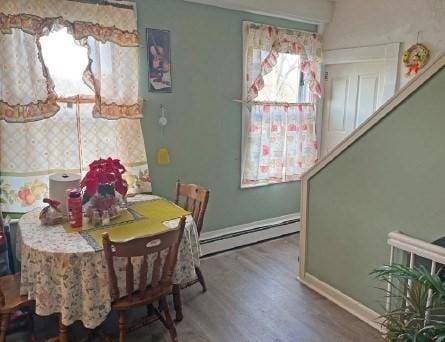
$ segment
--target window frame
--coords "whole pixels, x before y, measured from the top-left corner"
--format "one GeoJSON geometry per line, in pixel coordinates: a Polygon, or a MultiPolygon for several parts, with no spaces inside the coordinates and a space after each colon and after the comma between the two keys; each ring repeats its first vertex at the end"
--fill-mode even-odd
{"type": "MultiPolygon", "coordinates": [[[[242,47],[242,95],[240,103],[241,103],[241,114],[242,118],[241,122],[242,126],[241,147],[240,152],[241,152],[240,179],[240,189],[247,189],[288,183],[299,182],[299,180],[285,180],[285,165],[283,168],[283,175],[281,181],[272,181],[258,182],[254,184],[243,184],[243,178],[245,161],[247,153],[246,149],[247,145],[248,130],[247,118],[249,114],[247,96],[249,90],[249,86],[246,81],[245,76],[248,69],[247,66],[247,51],[248,47],[247,40],[247,32],[246,28],[251,22],[243,22],[242,39],[243,42],[242,47]]],[[[251,103],[257,104],[261,103],[265,104],[272,103],[269,101],[254,101],[251,103]]],[[[301,86],[299,84],[298,95],[298,99],[300,96],[301,86]]],[[[304,76],[300,74],[299,83],[300,83],[304,76]]],[[[288,104],[299,104],[297,102],[288,104]]],[[[317,114],[319,110],[317,105],[317,114]]]]}

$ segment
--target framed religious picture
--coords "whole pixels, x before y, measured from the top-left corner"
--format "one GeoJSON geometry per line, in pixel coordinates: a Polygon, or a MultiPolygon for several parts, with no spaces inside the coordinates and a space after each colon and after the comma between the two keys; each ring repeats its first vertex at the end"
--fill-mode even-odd
{"type": "Polygon", "coordinates": [[[150,92],[165,93],[172,93],[171,59],[170,38],[170,31],[165,30],[146,28],[146,33],[148,61],[148,67],[149,89],[150,92]]]}

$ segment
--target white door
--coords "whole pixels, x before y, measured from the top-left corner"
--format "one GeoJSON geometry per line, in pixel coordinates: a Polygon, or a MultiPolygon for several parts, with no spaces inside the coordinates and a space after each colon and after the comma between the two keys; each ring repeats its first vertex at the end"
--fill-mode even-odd
{"type": "Polygon", "coordinates": [[[359,62],[357,63],[331,64],[326,66],[325,71],[325,84],[324,101],[322,119],[322,157],[330,151],[350,134],[381,106],[383,102],[385,67],[385,62],[359,62]]]}

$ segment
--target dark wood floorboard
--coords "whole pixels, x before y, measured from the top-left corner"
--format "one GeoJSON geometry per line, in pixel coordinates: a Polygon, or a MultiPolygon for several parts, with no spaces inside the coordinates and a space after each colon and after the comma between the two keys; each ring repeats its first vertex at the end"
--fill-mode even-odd
{"type": "MultiPolygon", "coordinates": [[[[255,342],[344,341],[382,341],[379,333],[369,326],[301,284],[296,279],[298,265],[297,261],[298,249],[298,235],[292,235],[203,259],[201,268],[207,281],[208,292],[203,294],[198,284],[183,291],[184,319],[177,327],[180,342],[255,342]]],[[[128,341],[143,341],[160,342],[168,341],[165,331],[158,322],[148,327],[128,335],[128,341]]],[[[35,319],[40,341],[55,333],[55,317],[35,319]]],[[[86,332],[79,323],[69,329],[74,341],[80,341],[86,332]]],[[[116,332],[117,320],[113,313],[104,324],[104,330],[116,332]]],[[[22,337],[14,337],[10,341],[22,341],[22,337]]],[[[134,316],[141,312],[133,312],[134,316]]]]}

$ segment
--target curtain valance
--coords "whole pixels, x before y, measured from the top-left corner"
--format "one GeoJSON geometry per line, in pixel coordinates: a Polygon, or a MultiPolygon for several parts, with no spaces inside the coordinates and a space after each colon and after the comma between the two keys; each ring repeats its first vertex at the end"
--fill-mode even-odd
{"type": "Polygon", "coordinates": [[[258,92],[263,88],[264,84],[263,77],[270,72],[276,64],[279,53],[286,53],[300,55],[301,66],[300,67],[305,76],[305,81],[309,83],[309,88],[316,97],[321,97],[320,76],[320,72],[322,52],[321,36],[316,33],[275,27],[273,26],[246,22],[244,26],[245,30],[246,43],[248,47],[246,60],[248,65],[255,66],[248,69],[250,71],[246,76],[248,87],[246,96],[248,101],[252,101],[258,96],[258,92]]]}
{"type": "Polygon", "coordinates": [[[137,23],[135,14],[133,9],[127,8],[78,2],[74,1],[64,0],[2,0],[0,6],[0,12],[9,15],[27,14],[33,16],[43,18],[62,18],[67,21],[72,23],[77,22],[93,23],[105,27],[116,28],[122,31],[132,32],[137,35],[137,23]]]}
{"type": "Polygon", "coordinates": [[[137,31],[129,32],[118,28],[114,26],[109,27],[94,23],[82,21],[76,21],[72,22],[62,17],[48,18],[44,18],[32,15],[26,14],[7,15],[0,12],[0,31],[5,34],[12,33],[12,29],[20,29],[29,34],[41,36],[48,33],[54,26],[63,26],[67,27],[69,31],[77,41],[90,36],[101,42],[111,42],[123,46],[138,46],[139,43],[137,31]]]}
{"type": "Polygon", "coordinates": [[[142,117],[142,102],[138,97],[138,72],[139,68],[138,37],[135,12],[133,9],[104,5],[89,4],[65,0],[3,0],[0,5],[0,75],[3,81],[0,85],[0,118],[10,122],[24,122],[44,119],[52,116],[58,112],[57,97],[53,82],[43,59],[39,39],[60,27],[67,27],[69,33],[82,45],[87,46],[90,62],[84,73],[85,83],[95,92],[95,103],[92,114],[96,117],[111,119],[142,117]]]}

